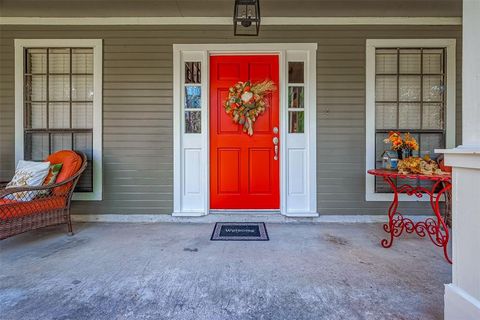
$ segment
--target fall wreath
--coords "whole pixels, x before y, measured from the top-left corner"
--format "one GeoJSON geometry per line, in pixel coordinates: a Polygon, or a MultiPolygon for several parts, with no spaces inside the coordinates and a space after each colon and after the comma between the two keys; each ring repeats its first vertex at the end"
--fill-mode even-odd
{"type": "Polygon", "coordinates": [[[238,82],[233,86],[229,88],[228,97],[224,104],[225,111],[230,116],[234,123],[243,125],[243,131],[248,133],[251,137],[253,134],[253,126],[258,117],[265,111],[268,106],[268,101],[265,97],[265,95],[276,90],[276,87],[273,81],[269,80],[265,80],[261,82],[251,83],[250,81],[242,82],[238,82]]]}

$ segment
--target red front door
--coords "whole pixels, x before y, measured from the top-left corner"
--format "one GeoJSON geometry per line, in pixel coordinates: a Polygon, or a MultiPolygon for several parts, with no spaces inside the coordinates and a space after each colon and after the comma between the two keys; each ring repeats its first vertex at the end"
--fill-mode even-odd
{"type": "Polygon", "coordinates": [[[250,136],[242,130],[242,126],[233,122],[231,118],[226,113],[223,106],[224,102],[227,97],[229,88],[239,81],[250,81],[255,82],[270,79],[279,87],[279,63],[278,56],[272,55],[255,55],[253,56],[211,56],[210,61],[210,208],[215,209],[279,209],[279,149],[276,160],[273,138],[279,136],[279,96],[278,89],[268,96],[269,106],[254,124],[254,135],[250,136]]]}

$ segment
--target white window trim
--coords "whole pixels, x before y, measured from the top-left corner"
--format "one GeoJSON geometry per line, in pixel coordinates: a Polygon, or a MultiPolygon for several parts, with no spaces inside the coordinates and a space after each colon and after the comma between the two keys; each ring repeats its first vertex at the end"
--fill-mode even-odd
{"type": "MultiPolygon", "coordinates": [[[[365,175],[366,201],[393,201],[393,194],[379,193],[375,193],[375,177],[367,173],[366,171],[375,167],[375,59],[375,49],[378,47],[382,48],[435,47],[439,48],[442,47],[446,49],[447,59],[446,69],[447,81],[446,120],[446,148],[451,148],[455,147],[455,128],[456,106],[456,39],[367,39],[366,44],[366,166],[365,175]]],[[[409,196],[405,194],[399,194],[399,201],[429,201],[428,197],[417,198],[409,196]]]]}
{"type": "Polygon", "coordinates": [[[93,48],[94,66],[94,82],[93,87],[94,91],[93,106],[93,170],[94,174],[93,181],[93,192],[77,193],[73,195],[73,200],[102,200],[102,96],[102,73],[103,69],[102,64],[102,52],[103,48],[101,39],[15,39],[15,163],[24,158],[24,82],[23,78],[24,72],[24,48],[47,47],[86,47],[93,48]]]}
{"type": "Polygon", "coordinates": [[[173,74],[174,154],[174,216],[202,216],[210,213],[209,192],[209,91],[209,55],[214,54],[279,54],[280,92],[280,157],[281,161],[280,168],[280,213],[287,216],[298,217],[318,217],[316,198],[316,57],[317,43],[250,43],[248,44],[173,44],[173,74]],[[285,67],[288,61],[300,61],[300,56],[305,63],[305,104],[309,104],[305,109],[306,120],[305,125],[305,182],[303,208],[295,207],[299,201],[288,195],[287,148],[288,131],[287,122],[287,84],[286,79],[288,72],[285,67]],[[184,61],[195,61],[202,62],[201,82],[202,92],[202,107],[201,134],[184,134],[183,110],[182,101],[183,81],[182,66],[184,61]],[[183,188],[187,185],[184,166],[185,162],[184,148],[191,148],[200,153],[198,164],[198,169],[202,176],[195,182],[200,185],[196,192],[186,196],[183,188]]]}

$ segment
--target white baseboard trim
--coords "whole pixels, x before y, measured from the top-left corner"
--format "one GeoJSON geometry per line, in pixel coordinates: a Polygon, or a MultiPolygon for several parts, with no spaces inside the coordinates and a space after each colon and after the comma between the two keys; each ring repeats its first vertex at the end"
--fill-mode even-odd
{"type": "Polygon", "coordinates": [[[203,212],[173,212],[172,215],[174,217],[200,217],[205,216],[205,213],[203,212]]]}
{"type": "Polygon", "coordinates": [[[480,319],[480,300],[476,299],[460,288],[452,284],[446,284],[445,287],[445,294],[444,299],[445,305],[444,320],[467,320],[480,319]]]}
{"type": "MultiPolygon", "coordinates": [[[[117,222],[140,223],[153,223],[157,222],[174,223],[204,223],[227,222],[248,222],[287,223],[385,223],[387,219],[386,215],[322,215],[315,217],[289,217],[281,215],[265,214],[227,214],[211,213],[211,214],[197,217],[193,216],[175,216],[167,214],[144,214],[140,215],[134,214],[102,214],[98,215],[84,214],[78,214],[72,215],[72,220],[76,222],[117,222]]],[[[421,214],[417,216],[405,216],[415,221],[419,221],[424,220],[428,217],[421,214]]]]}

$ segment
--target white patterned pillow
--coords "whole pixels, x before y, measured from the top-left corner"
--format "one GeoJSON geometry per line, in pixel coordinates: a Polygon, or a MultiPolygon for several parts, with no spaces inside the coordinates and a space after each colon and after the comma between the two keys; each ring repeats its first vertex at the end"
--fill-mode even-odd
{"type": "MultiPolygon", "coordinates": [[[[12,179],[7,185],[6,188],[22,187],[27,186],[40,186],[43,184],[44,180],[48,174],[50,166],[50,162],[37,162],[20,160],[16,168],[14,177],[12,179]]],[[[21,201],[31,201],[37,195],[38,191],[30,191],[28,192],[20,192],[11,194],[6,197],[7,199],[21,201]]]]}

